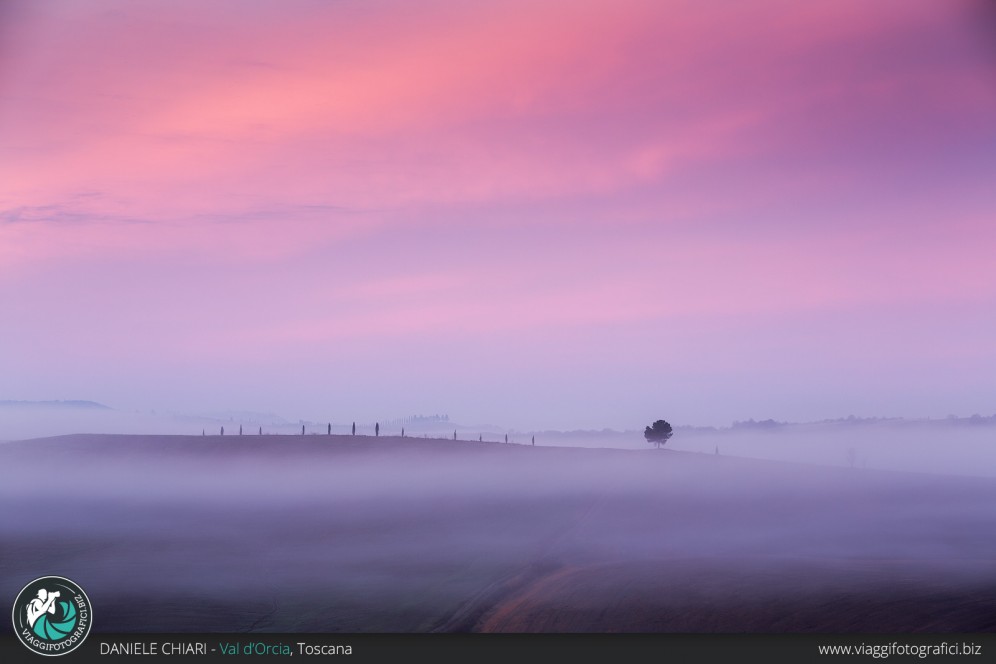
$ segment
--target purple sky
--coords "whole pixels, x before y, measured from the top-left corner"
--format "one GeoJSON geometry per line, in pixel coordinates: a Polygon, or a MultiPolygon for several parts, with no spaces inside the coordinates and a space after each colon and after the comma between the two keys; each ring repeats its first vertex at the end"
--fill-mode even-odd
{"type": "Polygon", "coordinates": [[[724,424],[747,417],[804,420],[856,415],[934,416],[996,413],[996,13],[981,2],[891,1],[749,2],[344,2],[13,2],[0,9],[0,399],[94,399],[124,409],[271,410],[292,417],[359,421],[442,411],[459,421],[529,428],[639,427],[661,415],[679,424],[724,424]]]}

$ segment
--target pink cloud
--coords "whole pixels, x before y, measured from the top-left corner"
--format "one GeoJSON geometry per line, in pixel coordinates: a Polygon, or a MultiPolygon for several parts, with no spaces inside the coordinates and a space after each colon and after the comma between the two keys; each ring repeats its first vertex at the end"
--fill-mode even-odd
{"type": "MultiPolygon", "coordinates": [[[[929,2],[773,2],[714,7],[695,2],[332,3],[255,5],[188,2],[24,5],[6,32],[0,110],[0,208],[0,293],[18,324],[0,332],[5,347],[29,348],[27,364],[121,360],[222,362],[250,356],[279,364],[281,358],[371,356],[384,345],[434,357],[448,344],[499,359],[521,354],[568,372],[579,353],[620,357],[637,373],[640,357],[680,357],[683,349],[699,364],[746,366],[778,355],[760,337],[793,344],[779,329],[787,321],[833,317],[835,331],[869,318],[868,310],[950,306],[965,320],[996,297],[991,259],[996,99],[992,60],[979,54],[960,6],[929,2]],[[756,339],[742,340],[723,321],[757,327],[756,339]],[[72,336],[57,332],[62,317],[74,320],[72,336]],[[82,293],[67,299],[66,283],[82,293]]],[[[901,349],[907,357],[953,346],[928,335],[901,349]]],[[[844,333],[850,348],[872,348],[844,333]]]]}
{"type": "MultiPolygon", "coordinates": [[[[493,7],[472,11],[438,4],[420,13],[412,30],[410,14],[343,13],[331,7],[299,14],[252,13],[235,22],[212,10],[191,21],[188,6],[158,6],[145,15],[81,15],[38,21],[38,32],[75,59],[54,61],[41,49],[28,49],[22,86],[42,75],[51,80],[40,102],[16,106],[19,136],[35,138],[37,152],[3,174],[15,191],[38,205],[80,189],[111,190],[160,215],[231,210],[231,197],[329,197],[344,205],[362,206],[611,192],[673,175],[674,171],[735,156],[766,159],[785,128],[827,101],[859,95],[885,111],[894,106],[896,79],[883,80],[864,65],[869,40],[885,28],[913,33],[946,17],[932,5],[859,7],[846,3],[811,5],[759,4],[720,14],[695,4],[631,3],[624,12],[616,5],[589,3],[583,10],[554,3],[499,12],[493,7]],[[254,43],[260,62],[249,59],[245,45],[254,43]],[[31,174],[44,171],[45,181],[33,184],[31,174]],[[348,20],[355,30],[345,35],[339,25],[348,20]]],[[[995,100],[969,71],[956,86],[981,109],[991,109],[995,100]]],[[[939,70],[932,85],[942,84],[950,71],[939,70]]]]}

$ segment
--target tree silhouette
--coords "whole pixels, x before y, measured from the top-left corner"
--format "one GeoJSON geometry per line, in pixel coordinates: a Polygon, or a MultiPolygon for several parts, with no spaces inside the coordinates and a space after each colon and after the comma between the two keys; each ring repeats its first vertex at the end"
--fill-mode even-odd
{"type": "Polygon", "coordinates": [[[356,432],[356,425],[355,420],[352,424],[352,435],[355,436],[356,432]]]}
{"type": "Polygon", "coordinates": [[[329,423],[328,426],[327,431],[327,435],[331,435],[331,423],[329,423]]]}
{"type": "Polygon", "coordinates": [[[259,435],[262,435],[262,428],[260,425],[259,430],[259,435]]]}
{"type": "Polygon", "coordinates": [[[243,435],[243,428],[240,424],[239,433],[240,436],[243,435]]]}
{"type": "Polygon", "coordinates": [[[224,426],[221,426],[220,431],[220,435],[224,436],[224,426]]]}
{"type": "Polygon", "coordinates": [[[302,425],[301,434],[303,437],[305,434],[305,425],[302,425]]]}
{"type": "Polygon", "coordinates": [[[379,437],[379,422],[375,423],[375,436],[378,437],[379,437]]]}
{"type": "Polygon", "coordinates": [[[644,433],[644,436],[648,442],[655,444],[658,449],[663,445],[672,437],[673,433],[671,425],[666,420],[656,420],[652,426],[647,426],[644,433]]]}

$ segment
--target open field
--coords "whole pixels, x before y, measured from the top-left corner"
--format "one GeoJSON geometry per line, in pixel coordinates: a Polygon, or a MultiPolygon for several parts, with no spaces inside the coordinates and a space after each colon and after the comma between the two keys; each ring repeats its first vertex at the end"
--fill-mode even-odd
{"type": "Polygon", "coordinates": [[[135,436],[79,435],[0,444],[0,597],[13,597],[25,582],[45,574],[67,575],[91,595],[97,631],[406,631],[953,632],[996,631],[996,480],[809,466],[676,451],[553,448],[442,440],[330,436],[135,436]]]}

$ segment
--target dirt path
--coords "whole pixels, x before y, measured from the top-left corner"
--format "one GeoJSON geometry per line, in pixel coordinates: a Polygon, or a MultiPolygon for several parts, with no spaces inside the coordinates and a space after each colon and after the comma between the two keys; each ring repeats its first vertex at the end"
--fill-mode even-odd
{"type": "Polygon", "coordinates": [[[492,613],[508,610],[509,603],[540,586],[550,578],[566,573],[569,569],[561,562],[564,542],[585,524],[605,501],[605,495],[600,493],[591,498],[577,517],[562,528],[540,542],[533,560],[488,585],[469,599],[450,616],[436,625],[431,632],[457,632],[490,631],[485,627],[493,622],[492,613]]]}

